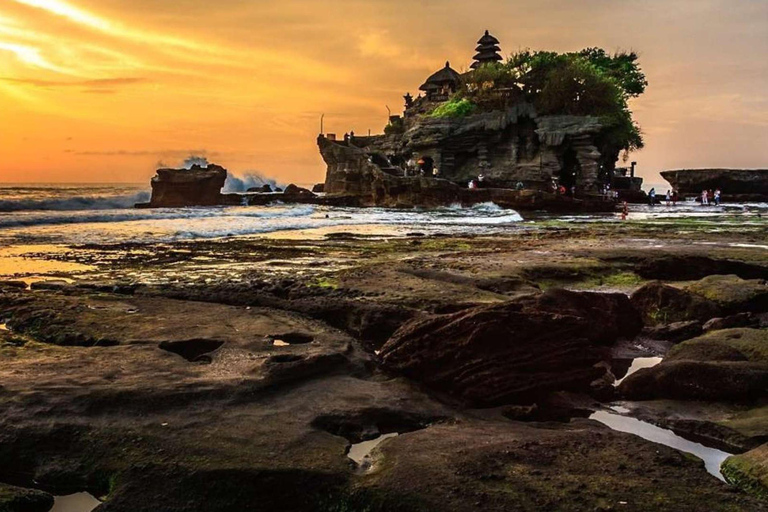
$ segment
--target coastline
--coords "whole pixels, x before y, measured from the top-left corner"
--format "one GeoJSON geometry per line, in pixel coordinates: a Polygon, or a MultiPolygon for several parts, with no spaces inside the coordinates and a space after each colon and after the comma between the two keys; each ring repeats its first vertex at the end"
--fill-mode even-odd
{"type": "MultiPolygon", "coordinates": [[[[151,510],[159,505],[179,507],[192,496],[196,506],[243,507],[248,495],[232,491],[231,481],[258,488],[267,508],[336,510],[355,504],[380,510],[465,510],[479,501],[494,511],[516,504],[531,510],[572,499],[575,488],[586,508],[627,501],[640,510],[659,500],[682,509],[765,509],[765,504],[714,479],[695,458],[583,418],[617,404],[646,422],[672,429],[681,436],[727,448],[726,454],[748,451],[762,435],[768,422],[733,427],[766,409],[762,402],[736,403],[724,410],[718,402],[654,401],[628,398],[627,390],[652,369],[639,370],[618,387],[575,388],[536,398],[536,403],[477,408],[442,390],[402,377],[382,349],[404,324],[487,307],[496,308],[563,290],[626,296],[658,279],[682,291],[710,275],[768,271],[768,223],[756,216],[724,212],[659,219],[652,210],[626,222],[606,218],[541,217],[485,233],[466,227],[450,232],[443,226],[424,232],[411,226],[359,225],[273,232],[265,235],[148,243],[94,243],[32,248],[31,260],[79,266],[42,275],[33,270],[18,276],[5,269],[0,294],[3,312],[0,350],[9,364],[1,368],[0,408],[14,429],[4,429],[0,455],[12,463],[0,471],[0,481],[38,488],[56,494],[86,491],[107,501],[110,510],[151,510]],[[362,470],[344,456],[348,445],[397,432],[376,448],[362,470]],[[31,291],[18,288],[7,280],[35,278],[31,291]],[[305,497],[288,498],[300,480],[305,497]],[[606,478],[620,478],[621,485],[605,486],[606,478]],[[207,495],[197,493],[203,477],[207,495]],[[312,337],[307,344],[295,332],[312,337]],[[57,441],[69,435],[67,447],[57,441]]],[[[646,335],[614,345],[608,359],[617,379],[635,357],[664,357],[671,345],[646,335]]]]}

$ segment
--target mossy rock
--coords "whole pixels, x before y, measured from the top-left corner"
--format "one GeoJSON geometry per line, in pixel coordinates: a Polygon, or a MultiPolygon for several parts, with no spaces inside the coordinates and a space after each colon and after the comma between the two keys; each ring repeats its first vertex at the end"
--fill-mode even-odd
{"type": "Polygon", "coordinates": [[[54,501],[53,496],[42,491],[13,486],[0,483],[0,512],[47,512],[53,507],[54,501]]]}
{"type": "Polygon", "coordinates": [[[701,336],[683,342],[671,348],[665,360],[669,361],[681,360],[704,361],[744,361],[768,364],[768,329],[735,328],[709,332],[701,336]]]}
{"type": "Polygon", "coordinates": [[[722,307],[725,311],[734,313],[748,311],[765,311],[768,307],[768,285],[765,281],[757,279],[749,280],[742,279],[735,275],[710,275],[688,286],[687,290],[716,303],[722,307]]]}
{"type": "Polygon", "coordinates": [[[723,311],[721,306],[716,302],[698,294],[663,284],[659,282],[652,282],[643,286],[632,294],[631,299],[634,306],[641,314],[646,325],[653,326],[689,321],[706,321],[714,317],[722,316],[723,311]]]}
{"type": "Polygon", "coordinates": [[[743,454],[732,456],[726,459],[721,467],[721,471],[728,482],[737,487],[768,502],[768,442],[757,448],[743,454]]]}

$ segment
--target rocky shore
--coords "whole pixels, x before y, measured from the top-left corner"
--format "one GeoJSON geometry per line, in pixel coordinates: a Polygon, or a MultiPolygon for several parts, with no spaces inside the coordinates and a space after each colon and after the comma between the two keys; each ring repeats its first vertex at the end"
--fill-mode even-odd
{"type": "Polygon", "coordinates": [[[339,233],[313,238],[228,239],[148,246],[135,244],[81,246],[49,256],[88,265],[95,269],[25,285],[26,275],[9,276],[0,287],[0,510],[49,510],[52,497],[86,490],[103,501],[98,511],[303,511],[628,510],[767,510],[765,465],[768,436],[768,262],[763,245],[768,229],[763,222],[725,233],[704,222],[674,229],[647,220],[623,224],[544,222],[530,231],[484,236],[371,236],[339,233]],[[698,457],[606,426],[588,417],[597,411],[618,411],[732,455],[721,468],[728,484],[709,474],[698,457]],[[394,432],[359,464],[346,456],[352,445],[394,432]],[[627,374],[635,359],[660,356],[662,363],[627,374]]]}
{"type": "Polygon", "coordinates": [[[723,194],[723,200],[730,202],[763,202],[768,201],[768,169],[686,169],[682,170],[661,171],[661,176],[684,196],[697,197],[701,195],[702,190],[721,190],[723,194]]]}

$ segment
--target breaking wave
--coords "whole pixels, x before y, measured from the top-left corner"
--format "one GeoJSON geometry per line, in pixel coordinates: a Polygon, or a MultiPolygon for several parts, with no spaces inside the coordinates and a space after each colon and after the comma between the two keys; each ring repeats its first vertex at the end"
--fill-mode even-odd
{"type": "Polygon", "coordinates": [[[90,210],[104,210],[133,208],[136,203],[150,201],[150,192],[142,191],[124,195],[77,195],[66,197],[31,197],[30,191],[35,189],[24,189],[24,193],[0,199],[0,212],[43,211],[67,211],[90,210]]]}

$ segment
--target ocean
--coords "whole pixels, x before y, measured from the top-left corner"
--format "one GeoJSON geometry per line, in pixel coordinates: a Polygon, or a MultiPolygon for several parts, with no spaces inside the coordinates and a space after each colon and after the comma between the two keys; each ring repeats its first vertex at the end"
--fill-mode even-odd
{"type": "MultiPolygon", "coordinates": [[[[428,209],[340,208],[309,205],[277,204],[266,206],[135,209],[135,203],[148,201],[150,194],[147,185],[105,184],[78,184],[32,185],[0,184],[0,245],[61,244],[169,243],[174,241],[243,236],[290,236],[298,232],[311,238],[313,232],[320,233],[368,228],[367,233],[404,234],[408,232],[458,234],[484,234],[535,227],[540,220],[558,220],[567,222],[618,221],[618,215],[610,214],[588,215],[564,215],[528,214],[525,221],[516,211],[502,209],[490,202],[466,208],[458,206],[428,209]]],[[[630,219],[638,220],[713,217],[740,225],[761,221],[768,208],[767,204],[727,205],[720,207],[702,207],[695,203],[683,203],[676,207],[631,205],[630,219]]]]}
{"type": "Polygon", "coordinates": [[[172,241],[272,234],[297,231],[367,226],[389,227],[398,231],[418,231],[428,233],[438,230],[454,232],[468,230],[486,232],[489,227],[515,226],[523,221],[517,212],[502,209],[491,203],[468,208],[450,207],[428,210],[399,210],[375,208],[337,208],[308,205],[277,204],[265,206],[135,209],[135,203],[148,201],[150,193],[144,185],[0,185],[0,245],[31,244],[105,244],[129,242],[138,243],[167,243],[172,241]]]}

